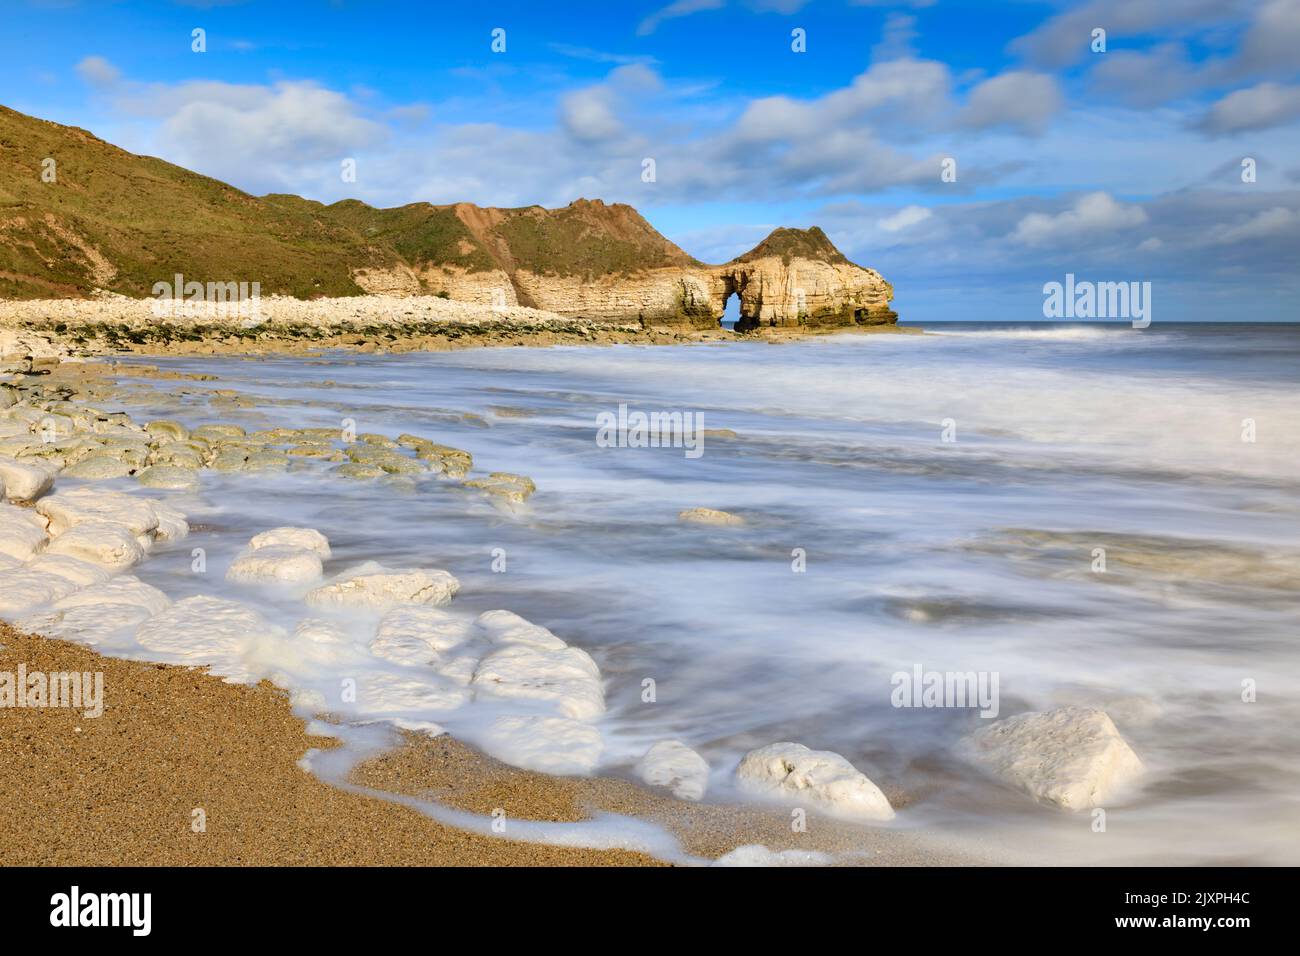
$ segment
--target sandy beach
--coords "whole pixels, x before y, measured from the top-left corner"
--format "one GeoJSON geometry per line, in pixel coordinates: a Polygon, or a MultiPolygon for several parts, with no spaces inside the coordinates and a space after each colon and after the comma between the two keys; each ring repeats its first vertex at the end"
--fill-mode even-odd
{"type": "MultiPolygon", "coordinates": [[[[753,804],[696,803],[618,776],[561,776],[513,767],[445,734],[407,731],[389,749],[360,761],[348,774],[349,790],[329,785],[305,769],[304,756],[337,745],[326,733],[334,716],[322,710],[313,734],[291,708],[290,694],[268,682],[231,682],[197,668],[104,656],[70,639],[54,639],[0,624],[0,672],[103,673],[104,714],[88,718],[75,709],[0,707],[7,738],[21,743],[0,755],[0,785],[16,796],[0,809],[0,836],[7,865],[663,865],[663,860],[639,851],[561,846],[509,838],[509,820],[570,823],[612,813],[644,821],[670,834],[682,861],[705,864],[740,849],[744,862],[807,862],[884,865],[979,863],[981,858],[942,848],[914,834],[871,829],[814,814],[814,825],[794,829],[785,810],[753,804]],[[424,801],[506,823],[502,833],[471,832],[447,825],[384,794],[424,801]]],[[[146,383],[171,383],[182,390],[197,378],[144,364],[46,359],[33,364],[30,357],[9,375],[6,452],[22,445],[29,422],[15,415],[32,403],[31,429],[56,420],[59,435],[12,460],[50,475],[110,456],[131,460],[127,446],[102,436],[138,427],[119,414],[100,412],[100,404],[140,394],[146,383]],[[106,424],[96,432],[86,416],[106,424]]],[[[202,400],[217,408],[256,410],[257,402],[228,388],[204,392],[202,400]]],[[[210,436],[212,468],[226,446],[289,440],[290,436],[210,436]]],[[[153,424],[138,438],[177,453],[184,442],[153,424]]],[[[482,490],[507,502],[530,493],[488,484],[482,490]]],[[[18,512],[38,516],[32,507],[54,492],[17,505],[18,512]]],[[[462,453],[438,446],[443,467],[462,453]]],[[[906,792],[890,792],[894,807],[907,805],[906,792]]],[[[17,592],[5,598],[6,615],[14,616],[17,592]]],[[[256,473],[255,451],[240,468],[256,473]]],[[[347,467],[362,463],[333,452],[347,467]]],[[[313,445],[301,446],[317,458],[325,454],[313,445]]]]}

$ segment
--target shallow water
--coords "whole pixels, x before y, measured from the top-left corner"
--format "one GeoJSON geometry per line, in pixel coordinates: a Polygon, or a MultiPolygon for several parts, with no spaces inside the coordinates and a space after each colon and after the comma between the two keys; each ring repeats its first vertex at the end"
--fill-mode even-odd
{"type": "MultiPolygon", "coordinates": [[[[384,356],[149,360],[167,368],[219,374],[220,382],[152,382],[162,392],[229,387],[276,403],[221,416],[254,427],[356,425],[358,432],[414,432],[473,452],[477,471],[504,470],[531,475],[539,492],[514,513],[440,483],[405,494],[318,474],[204,476],[201,494],[174,499],[200,525],[182,547],[148,560],[139,575],[175,596],[198,593],[252,597],[221,574],[251,534],[283,523],[317,527],[331,539],[333,571],[362,560],[450,569],[463,583],[455,609],[510,608],[594,655],[607,683],[602,772],[625,772],[653,741],[675,736],[699,750],[714,768],[711,796],[726,797],[734,764],[748,748],[784,739],[841,752],[903,805],[896,822],[1040,862],[1300,862],[1300,760],[1294,738],[1300,715],[1300,561],[1300,327],[1162,326],[1131,328],[936,327],[931,335],[830,337],[786,345],[518,348],[384,356]],[[997,672],[1001,715],[1074,703],[1106,708],[1149,768],[1141,788],[1109,810],[1106,833],[1093,833],[1092,816],[1039,808],[961,761],[959,740],[984,722],[972,708],[910,709],[891,706],[891,675],[919,664],[927,671],[997,672]],[[601,448],[595,418],[623,403],[635,410],[701,412],[705,429],[733,429],[736,438],[706,436],[698,459],[677,448],[601,448]],[[747,519],[743,529],[681,524],[676,513],[693,506],[726,509],[747,519]],[[206,548],[210,573],[191,573],[190,547],[206,548]],[[1106,548],[1107,573],[1092,571],[1096,547],[1106,548]],[[1244,680],[1257,683],[1258,700],[1242,702],[1244,680]],[[1243,419],[1254,420],[1255,442],[1243,441],[1243,419]]],[[[371,663],[275,661],[301,685],[327,688],[371,663]]],[[[254,598],[282,625],[309,616],[297,598],[265,591],[254,598]]],[[[473,741],[483,731],[481,712],[437,716],[437,723],[473,741]]],[[[128,411],[213,421],[205,405],[185,414],[164,398],[128,411]]]]}

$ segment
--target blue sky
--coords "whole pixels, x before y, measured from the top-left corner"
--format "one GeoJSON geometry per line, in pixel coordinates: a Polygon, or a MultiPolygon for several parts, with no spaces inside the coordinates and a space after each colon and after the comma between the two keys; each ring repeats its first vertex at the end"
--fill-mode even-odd
{"type": "Polygon", "coordinates": [[[1300,0],[1094,0],[1085,3],[838,0],[684,0],[637,3],[443,3],[197,0],[178,2],[7,1],[0,43],[0,101],[24,112],[83,127],[130,150],[156,155],[260,194],[285,190],[329,202],[352,195],[377,205],[468,200],[489,205],[561,205],[581,196],[633,203],[660,230],[701,259],[720,262],[748,249],[776,225],[821,225],[846,254],[896,283],[898,311],[908,319],[1030,319],[1041,317],[1042,285],[1070,273],[1101,281],[1151,281],[1155,319],[1300,319],[1300,0]],[[356,160],[356,182],[343,182],[340,163],[356,160]],[[1106,30],[1104,53],[1091,50],[1095,28],[1106,30]],[[956,182],[940,177],[945,159],[956,160],[956,182]],[[191,50],[195,28],[205,30],[206,51],[191,50]],[[494,29],[505,30],[505,52],[491,49],[494,29]],[[1241,162],[1254,160],[1255,182],[1243,182],[1241,162]],[[646,158],[656,162],[653,183],[641,177],[646,158]],[[796,29],[807,39],[804,52],[793,49],[796,29]]]}

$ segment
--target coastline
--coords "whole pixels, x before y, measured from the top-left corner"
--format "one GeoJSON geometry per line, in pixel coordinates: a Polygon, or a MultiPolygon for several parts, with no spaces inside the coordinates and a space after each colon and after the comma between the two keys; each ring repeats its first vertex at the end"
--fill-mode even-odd
{"type": "MultiPolygon", "coordinates": [[[[5,863],[172,864],[650,865],[664,862],[645,853],[521,841],[447,825],[401,802],[424,799],[489,820],[500,809],[509,819],[566,823],[611,813],[629,816],[669,834],[687,862],[709,862],[745,846],[749,862],[933,865],[991,862],[932,844],[921,834],[858,825],[820,816],[806,832],[793,833],[786,809],[756,804],[692,803],[620,777],[561,776],[510,767],[445,734],[404,732],[398,745],[353,766],[344,787],[332,786],[298,765],[306,751],[329,746],[329,739],[312,735],[290,708],[290,693],[269,684],[228,683],[200,668],[103,656],[80,643],[0,625],[0,671],[102,671],[106,687],[104,716],[88,720],[69,710],[0,708],[10,739],[23,742],[0,757],[0,785],[21,796],[0,811],[5,863]],[[190,815],[199,806],[210,822],[205,834],[192,833],[190,815]]],[[[20,401],[13,411],[44,407],[43,421],[68,419],[71,434],[35,450],[64,455],[69,442],[95,440],[84,416],[103,422],[114,435],[133,425],[124,415],[94,410],[134,393],[133,378],[184,379],[198,377],[136,365],[118,367],[103,361],[50,361],[41,369],[13,374],[5,394],[20,401]]],[[[221,407],[256,405],[229,390],[217,390],[205,422],[221,407]]],[[[225,443],[254,439],[252,435],[213,441],[214,456],[225,443]]],[[[76,461],[46,463],[56,471],[76,461]]],[[[10,427],[10,442],[25,440],[10,427]]],[[[900,807],[907,795],[890,794],[900,807]]]]}
{"type": "Polygon", "coordinates": [[[0,786],[12,797],[0,804],[0,866],[76,865],[355,866],[662,866],[663,860],[628,849],[595,849],[510,839],[510,820],[574,823],[604,812],[628,815],[662,827],[677,838],[683,851],[706,862],[755,843],[775,853],[821,854],[847,865],[972,865],[991,861],[931,845],[919,834],[864,827],[819,817],[806,833],[793,834],[785,810],[754,805],[687,803],[620,777],[562,777],[509,767],[444,734],[436,737],[406,731],[400,746],[364,760],[353,769],[348,783],[375,792],[426,799],[490,819],[494,809],[506,812],[505,833],[488,835],[448,826],[400,802],[332,786],[298,765],[304,753],[333,746],[330,738],[314,736],[290,710],[288,694],[265,681],[256,685],[229,683],[195,668],[106,657],[75,643],[26,634],[0,622],[0,671],[12,671],[23,661],[30,671],[104,673],[104,714],[94,719],[68,708],[4,708],[0,714],[10,746],[0,749],[0,786]],[[194,810],[204,812],[204,830],[194,831],[194,810]]]}
{"type": "Polygon", "coordinates": [[[830,334],[922,334],[920,329],[895,325],[775,327],[740,334],[724,328],[704,330],[578,319],[524,307],[498,308],[428,296],[368,296],[310,300],[273,296],[259,300],[259,317],[160,317],[153,313],[158,300],[108,295],[94,299],[0,301],[0,362],[120,354],[153,355],[307,353],[331,348],[367,352],[437,351],[478,347],[628,344],[664,345],[738,341],[783,342],[830,334]]]}

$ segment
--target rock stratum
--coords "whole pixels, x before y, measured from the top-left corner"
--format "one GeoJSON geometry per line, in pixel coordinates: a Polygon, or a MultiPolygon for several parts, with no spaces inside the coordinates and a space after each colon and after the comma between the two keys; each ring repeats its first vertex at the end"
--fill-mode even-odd
{"type": "Polygon", "coordinates": [[[699,262],[659,233],[632,206],[580,199],[560,209],[415,204],[383,210],[352,199],[328,205],[290,195],[253,196],[226,184],[160,160],[129,153],[86,132],[0,107],[0,299],[85,298],[104,291],[142,298],[175,276],[206,283],[259,282],[261,293],[305,299],[373,294],[436,297],[499,308],[525,307],[592,321],[692,329],[716,328],[733,293],[740,300],[739,330],[767,327],[845,327],[894,323],[892,288],[876,271],[855,265],[840,253],[821,229],[778,228],[752,250],[720,266],[699,262]]]}

